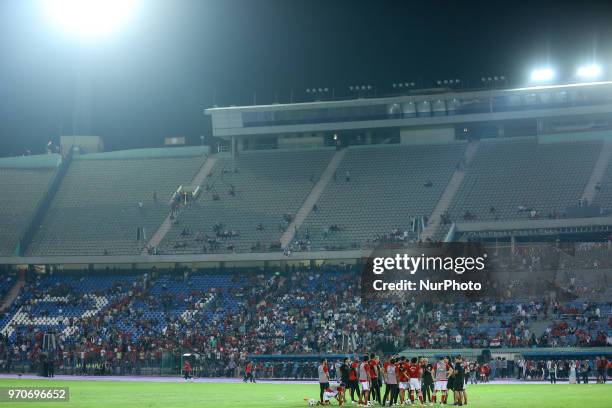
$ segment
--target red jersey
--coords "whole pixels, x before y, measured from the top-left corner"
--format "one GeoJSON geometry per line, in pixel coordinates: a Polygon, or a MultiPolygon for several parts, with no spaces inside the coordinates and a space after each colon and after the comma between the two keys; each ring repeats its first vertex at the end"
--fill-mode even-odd
{"type": "Polygon", "coordinates": [[[408,372],[409,378],[417,378],[417,379],[421,377],[421,367],[417,364],[408,364],[408,372]]]}
{"type": "Polygon", "coordinates": [[[349,371],[349,380],[351,381],[355,381],[358,379],[357,372],[359,364],[357,362],[353,362],[349,371]]]}
{"type": "Polygon", "coordinates": [[[407,371],[408,367],[409,364],[404,362],[405,363],[397,363],[396,366],[398,370],[399,374],[398,381],[401,382],[407,382],[408,380],[408,375],[407,371]]]}
{"type": "Polygon", "coordinates": [[[374,358],[373,360],[369,360],[370,367],[369,368],[370,378],[372,379],[376,379],[377,377],[377,373],[376,366],[378,363],[374,358]]]}
{"type": "Polygon", "coordinates": [[[252,369],[252,364],[250,363],[249,362],[246,366],[246,372],[247,374],[251,373],[252,369]]]}

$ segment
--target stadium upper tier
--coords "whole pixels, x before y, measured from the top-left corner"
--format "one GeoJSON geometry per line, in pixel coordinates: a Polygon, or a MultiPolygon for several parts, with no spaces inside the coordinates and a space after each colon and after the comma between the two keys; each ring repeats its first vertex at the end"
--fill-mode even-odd
{"type": "Polygon", "coordinates": [[[595,197],[594,202],[599,205],[605,210],[608,211],[612,210],[612,159],[608,164],[598,187],[598,192],[595,197]]]}
{"type": "Polygon", "coordinates": [[[190,150],[153,149],[151,154],[143,154],[139,151],[131,157],[114,153],[77,156],[72,162],[28,250],[29,255],[99,255],[136,254],[143,250],[149,237],[155,232],[168,214],[168,203],[172,195],[181,184],[189,184],[206,159],[202,150],[198,148],[190,150]],[[167,150],[166,155],[154,154],[154,150],[167,150]],[[139,227],[143,233],[138,233],[139,227]]]}
{"type": "Polygon", "coordinates": [[[213,252],[233,250],[240,251],[269,251],[271,246],[277,246],[283,230],[287,228],[291,218],[298,210],[330,161],[334,152],[332,148],[318,150],[286,151],[266,151],[244,152],[237,158],[220,157],[202,188],[203,192],[199,199],[185,207],[162,243],[161,252],[213,252]]]}
{"type": "Polygon", "coordinates": [[[34,156],[5,159],[0,159],[0,256],[7,256],[12,255],[16,252],[20,240],[32,218],[39,202],[43,197],[56,171],[60,159],[58,155],[49,156],[34,156]]]}
{"type": "Polygon", "coordinates": [[[449,209],[449,216],[452,221],[493,220],[536,218],[553,218],[562,217],[568,207],[577,205],[587,184],[602,147],[601,141],[566,143],[540,143],[534,138],[522,138],[514,140],[483,140],[473,161],[466,171],[466,176],[449,209]]]}
{"type": "MultiPolygon", "coordinates": [[[[610,150],[602,139],[553,143],[548,139],[527,137],[487,139],[469,144],[461,141],[424,145],[397,144],[353,146],[339,150],[326,148],[243,151],[234,157],[224,153],[216,154],[208,163],[204,148],[153,149],[77,156],[70,162],[53,198],[45,208],[26,253],[33,256],[80,255],[134,255],[142,253],[152,236],[157,235],[156,253],[167,254],[281,251],[281,237],[294,250],[357,249],[380,242],[405,242],[417,239],[427,220],[445,220],[432,228],[434,239],[442,239],[452,222],[508,220],[530,222],[534,219],[562,218],[591,190],[590,200],[609,211],[612,201],[610,150]],[[201,184],[200,195],[175,207],[172,218],[170,200],[180,185],[190,185],[195,179],[201,184]]],[[[13,255],[27,227],[31,228],[33,214],[56,172],[53,167],[15,168],[7,165],[20,161],[13,159],[0,162],[1,211],[0,256],[13,255]]]]}
{"type": "Polygon", "coordinates": [[[399,235],[408,232],[406,239],[417,239],[417,234],[412,228],[412,220],[429,216],[462,158],[467,143],[455,143],[446,145],[412,146],[390,146],[380,145],[349,148],[345,157],[337,170],[337,176],[327,186],[318,203],[316,211],[312,211],[301,228],[299,238],[311,240],[313,249],[334,249],[359,248],[366,242],[373,242],[381,239],[394,231],[399,235]]]}

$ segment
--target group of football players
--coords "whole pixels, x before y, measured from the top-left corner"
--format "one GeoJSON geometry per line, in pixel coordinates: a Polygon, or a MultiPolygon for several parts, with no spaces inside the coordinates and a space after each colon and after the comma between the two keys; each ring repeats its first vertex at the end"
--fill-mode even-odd
{"type": "Polygon", "coordinates": [[[318,368],[318,374],[320,389],[318,405],[329,405],[332,399],[336,399],[341,406],[347,402],[347,391],[349,391],[352,403],[362,406],[371,406],[376,403],[382,406],[403,405],[448,404],[449,390],[452,391],[453,405],[467,405],[466,380],[466,369],[468,365],[460,355],[455,357],[452,363],[450,356],[442,357],[432,364],[425,358],[414,357],[410,359],[403,356],[394,356],[381,363],[378,355],[372,354],[352,361],[346,357],[340,367],[340,376],[338,384],[334,386],[330,385],[329,370],[327,360],[323,358],[318,368]]]}

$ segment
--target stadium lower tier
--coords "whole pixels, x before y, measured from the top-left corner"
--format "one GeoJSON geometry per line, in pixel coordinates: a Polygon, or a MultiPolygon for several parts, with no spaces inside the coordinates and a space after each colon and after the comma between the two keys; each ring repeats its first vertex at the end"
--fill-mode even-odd
{"type": "Polygon", "coordinates": [[[153,270],[145,274],[114,274],[95,275],[71,274],[31,275],[17,297],[0,318],[0,355],[5,357],[2,364],[30,366],[44,358],[49,358],[59,365],[71,360],[71,366],[90,364],[109,364],[122,373],[127,364],[130,374],[136,366],[162,367],[186,352],[205,357],[210,370],[225,370],[252,356],[265,355],[359,354],[372,351],[386,355],[407,349],[583,347],[610,346],[612,339],[612,305],[606,295],[599,301],[577,298],[565,301],[523,295],[519,287],[496,300],[478,302],[418,303],[406,301],[361,303],[359,273],[347,267],[284,271],[215,272],[178,270],[165,273],[153,270]]]}

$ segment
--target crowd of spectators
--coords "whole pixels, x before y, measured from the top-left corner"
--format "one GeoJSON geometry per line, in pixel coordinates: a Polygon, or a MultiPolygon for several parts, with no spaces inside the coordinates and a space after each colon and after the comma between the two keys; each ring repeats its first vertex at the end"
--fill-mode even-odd
{"type": "MultiPolygon", "coordinates": [[[[345,265],[336,267],[300,268],[281,272],[267,270],[226,272],[220,278],[224,283],[202,287],[194,283],[207,273],[182,270],[163,273],[154,270],[144,275],[131,276],[127,281],[119,275],[117,281],[91,293],[105,297],[108,303],[96,312],[67,316],[67,310],[92,308],[83,291],[65,282],[87,278],[68,278],[58,281],[44,276],[30,277],[26,286],[3,318],[0,364],[6,369],[16,365],[34,367],[42,356],[44,333],[55,333],[57,347],[50,356],[60,369],[76,373],[139,373],[154,368],[158,371],[180,369],[181,353],[190,352],[201,356],[201,370],[209,375],[227,375],[234,372],[251,356],[365,353],[374,350],[383,354],[410,349],[500,348],[577,346],[586,347],[612,345],[612,321],[609,302],[580,300],[565,301],[542,297],[528,297],[518,284],[505,287],[511,299],[500,297],[474,302],[449,301],[417,302],[409,298],[386,302],[362,303],[359,271],[353,266],[345,265]],[[9,318],[18,311],[31,317],[61,316],[57,325],[18,324],[9,318]],[[534,331],[536,321],[538,326],[545,325],[545,330],[534,331]],[[51,302],[53,306],[47,311],[41,306],[51,302]]],[[[298,369],[299,374],[308,369],[298,369]]]]}

